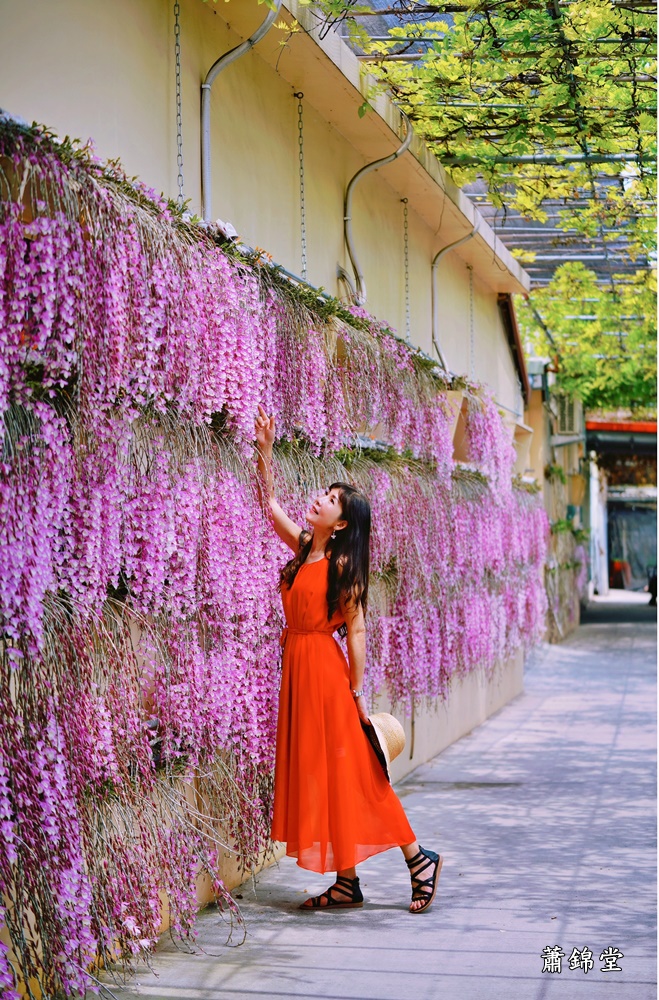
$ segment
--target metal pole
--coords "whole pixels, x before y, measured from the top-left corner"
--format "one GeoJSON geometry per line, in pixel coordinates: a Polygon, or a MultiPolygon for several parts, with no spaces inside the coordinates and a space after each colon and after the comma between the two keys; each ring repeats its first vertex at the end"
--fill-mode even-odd
{"type": "Polygon", "coordinates": [[[558,155],[531,154],[527,155],[509,156],[504,155],[478,158],[466,156],[459,156],[443,157],[440,162],[445,166],[472,166],[491,163],[498,164],[540,164],[560,166],[564,164],[577,163],[606,163],[629,162],[652,163],[655,159],[649,154],[639,154],[635,152],[614,153],[601,154],[589,153],[558,155]]]}

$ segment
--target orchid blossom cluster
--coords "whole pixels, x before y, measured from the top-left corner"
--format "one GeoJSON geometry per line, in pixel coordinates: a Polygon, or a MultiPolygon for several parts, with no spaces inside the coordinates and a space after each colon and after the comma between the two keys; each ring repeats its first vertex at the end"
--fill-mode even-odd
{"type": "Polygon", "coordinates": [[[372,507],[371,582],[368,666],[365,685],[371,696],[385,689],[395,704],[410,712],[413,702],[447,697],[452,678],[479,667],[491,672],[521,647],[527,648],[543,634],[546,605],[543,570],[548,534],[547,516],[533,495],[510,487],[502,491],[470,475],[468,470],[456,469],[448,486],[437,470],[422,472],[416,463],[397,460],[388,464],[362,455],[347,469],[307,459],[295,467],[299,485],[286,489],[293,477],[288,454],[277,456],[282,481],[278,493],[298,517],[305,508],[309,491],[330,479],[349,481],[368,496],[372,507]]]}
{"type": "Polygon", "coordinates": [[[276,416],[279,435],[275,472],[281,502],[300,520],[311,492],[335,480],[352,481],[371,498],[374,517],[368,682],[372,694],[383,688],[406,709],[417,699],[446,697],[452,677],[478,667],[489,669],[542,634],[545,604],[542,570],[547,541],[547,518],[534,498],[511,486],[511,445],[494,405],[473,387],[467,425],[473,460],[490,479],[454,466],[447,379],[367,314],[327,314],[302,301],[267,269],[228,254],[206,230],[182,223],[164,202],[47,136],[3,122],[0,126],[0,412],[4,427],[0,482],[0,618],[3,634],[0,680],[0,887],[14,954],[0,946],[0,985],[14,996],[12,962],[22,983],[38,982],[44,994],[71,996],[93,986],[92,965],[149,954],[167,908],[170,925],[182,938],[194,936],[195,879],[207,871],[219,901],[237,921],[240,917],[216,870],[220,851],[232,850],[248,870],[268,845],[282,620],[277,572],[287,557],[264,512],[253,460],[253,419],[259,401],[276,416]],[[350,450],[357,434],[388,440],[396,453],[381,460],[350,450]]]}
{"type": "Polygon", "coordinates": [[[479,397],[470,393],[467,425],[468,445],[471,460],[484,472],[488,475],[499,491],[505,492],[510,488],[512,473],[516,458],[516,452],[512,441],[506,433],[502,433],[502,427],[496,404],[492,398],[485,393],[479,397]]]}

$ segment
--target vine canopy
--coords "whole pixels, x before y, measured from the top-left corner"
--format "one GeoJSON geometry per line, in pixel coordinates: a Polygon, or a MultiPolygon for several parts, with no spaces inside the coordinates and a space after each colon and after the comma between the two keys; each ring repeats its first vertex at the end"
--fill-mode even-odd
{"type": "Polygon", "coordinates": [[[567,258],[581,260],[603,279],[651,265],[655,230],[656,5],[648,0],[494,0],[462,0],[458,2],[321,0],[315,7],[325,30],[340,24],[380,88],[387,89],[412,120],[416,133],[431,147],[459,185],[465,186],[478,206],[540,284],[549,281],[555,268],[567,258]]]}

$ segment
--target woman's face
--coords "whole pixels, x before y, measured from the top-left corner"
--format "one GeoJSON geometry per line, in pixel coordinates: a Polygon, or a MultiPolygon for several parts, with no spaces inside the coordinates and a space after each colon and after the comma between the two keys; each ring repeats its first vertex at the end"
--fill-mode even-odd
{"type": "Polygon", "coordinates": [[[306,516],[308,521],[314,528],[331,531],[345,527],[346,523],[344,519],[339,490],[335,488],[330,491],[326,490],[318,494],[308,510],[306,516]]]}

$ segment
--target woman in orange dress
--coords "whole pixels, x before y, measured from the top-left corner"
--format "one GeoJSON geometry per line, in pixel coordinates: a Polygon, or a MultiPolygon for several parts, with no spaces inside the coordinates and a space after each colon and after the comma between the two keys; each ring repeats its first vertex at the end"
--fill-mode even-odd
{"type": "Polygon", "coordinates": [[[287,843],[287,852],[301,867],[319,872],[336,871],[336,880],[327,891],[304,902],[303,909],[353,908],[364,905],[355,866],[372,855],[399,845],[410,870],[413,891],[410,911],[416,914],[428,909],[434,898],[443,858],[419,846],[403,809],[361,727],[370,724],[362,688],[365,660],[364,614],[367,600],[369,565],[370,507],[366,498],[348,484],[335,483],[315,500],[306,515],[312,531],[302,531],[276,502],[271,467],[274,421],[261,407],[255,422],[259,470],[264,481],[275,530],[295,553],[281,572],[281,590],[286,622],[278,722],[272,839],[287,843]],[[347,637],[348,663],[332,633],[343,627],[347,637]]]}

